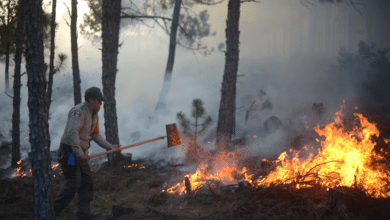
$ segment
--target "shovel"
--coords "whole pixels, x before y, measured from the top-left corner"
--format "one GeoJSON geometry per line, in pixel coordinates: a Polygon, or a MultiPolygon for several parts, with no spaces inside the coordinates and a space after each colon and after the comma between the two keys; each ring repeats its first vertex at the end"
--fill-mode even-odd
{"type": "Polygon", "coordinates": [[[166,128],[167,136],[164,136],[159,137],[140,142],[130,145],[126,146],[116,149],[104,152],[94,155],[90,156],[90,159],[104,155],[108,154],[122,151],[122,150],[134,147],[148,143],[157,141],[165,138],[166,137],[167,137],[168,144],[168,148],[171,147],[178,145],[182,144],[181,143],[180,137],[175,123],[171,124],[166,125],[166,128]]]}

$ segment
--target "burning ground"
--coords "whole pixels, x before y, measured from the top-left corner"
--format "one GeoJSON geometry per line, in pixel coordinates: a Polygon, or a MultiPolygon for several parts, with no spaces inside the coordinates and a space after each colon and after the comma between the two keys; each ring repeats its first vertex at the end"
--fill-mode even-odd
{"type": "MultiPolygon", "coordinates": [[[[354,115],[344,116],[342,110],[336,113],[333,122],[313,128],[317,134],[315,143],[300,148],[296,147],[280,154],[275,160],[253,156],[247,148],[233,143],[221,149],[208,150],[201,145],[183,137],[181,149],[186,151],[186,164],[140,161],[131,161],[124,157],[116,168],[109,168],[105,166],[93,167],[96,171],[94,176],[95,192],[91,210],[104,214],[103,219],[382,219],[390,217],[390,198],[389,155],[390,122],[386,115],[390,110],[388,106],[374,108],[356,109],[354,115]],[[181,169],[185,165],[191,165],[194,169],[181,169]]],[[[4,191],[1,198],[0,218],[15,219],[28,219],[32,210],[19,208],[31,206],[31,179],[28,172],[24,175],[20,169],[10,178],[1,180],[1,187],[4,191]]],[[[64,182],[60,167],[53,165],[53,193],[58,194],[64,182]]],[[[62,214],[63,219],[75,219],[77,199],[76,197],[62,214]]]]}

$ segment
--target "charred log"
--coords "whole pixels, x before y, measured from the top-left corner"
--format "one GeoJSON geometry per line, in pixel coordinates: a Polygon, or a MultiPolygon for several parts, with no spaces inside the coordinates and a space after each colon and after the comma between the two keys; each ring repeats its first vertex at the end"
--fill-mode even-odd
{"type": "Polygon", "coordinates": [[[187,193],[191,192],[191,184],[188,178],[189,177],[185,177],[185,183],[186,191],[187,193]]]}

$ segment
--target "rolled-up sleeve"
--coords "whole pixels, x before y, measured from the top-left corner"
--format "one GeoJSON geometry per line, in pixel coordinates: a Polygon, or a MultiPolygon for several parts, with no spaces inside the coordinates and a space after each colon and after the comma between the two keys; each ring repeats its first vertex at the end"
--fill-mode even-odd
{"type": "Polygon", "coordinates": [[[85,116],[81,110],[76,110],[72,112],[71,112],[69,117],[69,122],[67,134],[71,143],[70,144],[72,147],[73,152],[75,153],[77,157],[83,155],[84,153],[80,146],[80,143],[79,132],[84,123],[85,116]]]}

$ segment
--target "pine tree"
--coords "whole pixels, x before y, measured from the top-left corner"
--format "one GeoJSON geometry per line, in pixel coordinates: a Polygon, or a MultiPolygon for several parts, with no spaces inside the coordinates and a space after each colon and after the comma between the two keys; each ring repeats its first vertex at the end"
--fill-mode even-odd
{"type": "Polygon", "coordinates": [[[197,136],[199,134],[201,134],[208,129],[211,123],[213,122],[211,116],[205,117],[204,115],[205,111],[203,107],[203,102],[199,99],[194,99],[193,102],[193,106],[192,115],[195,119],[195,124],[192,124],[189,119],[185,117],[184,113],[181,112],[177,113],[177,118],[179,121],[180,126],[183,128],[183,132],[184,134],[189,136],[194,137],[195,144],[196,146],[197,136]],[[198,123],[199,119],[201,118],[205,118],[204,119],[203,123],[199,124],[198,123]],[[191,130],[190,125],[194,126],[195,130],[196,131],[191,130]],[[198,131],[198,126],[202,126],[202,129],[198,131]]]}

